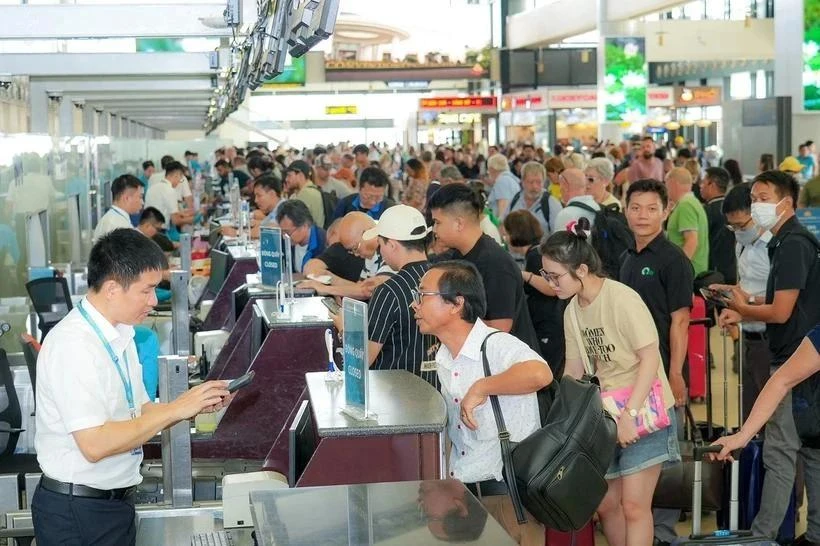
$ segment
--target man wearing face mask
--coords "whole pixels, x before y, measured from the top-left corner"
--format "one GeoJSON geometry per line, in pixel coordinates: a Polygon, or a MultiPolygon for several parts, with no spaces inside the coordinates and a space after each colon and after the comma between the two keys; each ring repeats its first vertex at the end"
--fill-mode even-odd
{"type": "MultiPolygon", "coordinates": [[[[722,212],[726,218],[726,226],[734,235],[736,241],[735,250],[740,288],[754,297],[765,297],[766,284],[770,271],[770,263],[767,246],[772,237],[772,232],[758,229],[753,220],[751,214],[751,187],[748,183],[735,186],[722,201],[722,212]]],[[[742,404],[744,416],[748,416],[757,397],[768,379],[771,359],[766,332],[766,324],[761,321],[744,321],[742,327],[744,356],[743,379],[743,397],[742,404]]]]}
{"type": "MultiPolygon", "coordinates": [[[[765,297],[755,296],[738,286],[729,286],[732,295],[719,319],[720,327],[726,327],[744,321],[766,322],[766,334],[772,355],[771,372],[775,370],[793,354],[806,334],[820,319],[820,242],[800,224],[794,212],[799,190],[796,180],[788,174],[780,171],[766,171],[756,176],[751,189],[751,218],[759,229],[770,231],[773,236],[767,246],[771,267],[767,280],[765,297]]],[[[820,499],[820,450],[802,446],[794,425],[790,392],[783,399],[766,425],[763,447],[765,474],[761,499],[766,499],[752,524],[752,534],[775,538],[788,506],[794,484],[796,459],[799,451],[805,466],[805,478],[809,505],[806,544],[820,543],[820,512],[817,504],[820,499]]]]}

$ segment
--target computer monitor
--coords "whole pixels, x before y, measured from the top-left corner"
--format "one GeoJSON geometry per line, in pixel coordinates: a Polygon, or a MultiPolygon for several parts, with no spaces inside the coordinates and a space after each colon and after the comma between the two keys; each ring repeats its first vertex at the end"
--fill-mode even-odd
{"type": "Polygon", "coordinates": [[[206,290],[214,296],[218,294],[223,285],[228,274],[229,258],[229,254],[220,250],[212,249],[210,253],[211,264],[210,275],[206,290]]]}
{"type": "Polygon", "coordinates": [[[66,200],[67,212],[68,234],[70,238],[70,261],[75,264],[83,262],[81,239],[82,230],[81,221],[81,203],[79,194],[68,195],[66,200]]]}
{"type": "Polygon", "coordinates": [[[236,288],[232,293],[232,313],[234,324],[238,319],[250,299],[249,285],[244,284],[236,288]]]}
{"type": "Polygon", "coordinates": [[[26,213],[24,223],[26,238],[26,244],[28,263],[28,267],[48,267],[50,263],[50,237],[48,213],[47,209],[40,210],[26,213]]]}
{"type": "Polygon", "coordinates": [[[260,349],[267,333],[264,322],[264,317],[262,312],[258,306],[253,306],[253,316],[251,320],[250,331],[250,358],[249,362],[252,364],[260,349]]]}
{"type": "Polygon", "coordinates": [[[288,483],[290,487],[295,487],[298,480],[306,468],[317,447],[317,438],[312,417],[309,401],[303,400],[289,429],[289,450],[288,483]]]}

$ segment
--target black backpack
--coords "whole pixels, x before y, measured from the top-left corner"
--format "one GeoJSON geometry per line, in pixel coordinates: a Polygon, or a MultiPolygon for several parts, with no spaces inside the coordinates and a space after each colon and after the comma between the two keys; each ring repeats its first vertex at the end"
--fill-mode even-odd
{"type": "MultiPolygon", "coordinates": [[[[539,209],[547,224],[547,229],[551,234],[552,230],[550,220],[549,200],[551,195],[549,191],[544,191],[540,199],[539,207],[535,210],[538,211],[539,209]]],[[[508,211],[512,211],[514,207],[521,198],[521,190],[515,194],[510,203],[508,211]]]]}
{"type": "Polygon", "coordinates": [[[595,214],[590,242],[602,260],[604,270],[611,279],[619,279],[621,256],[629,249],[635,247],[635,240],[623,213],[618,210],[618,206],[614,204],[603,206],[598,211],[584,203],[573,201],[566,206],[574,206],[595,214]]]}
{"type": "MultiPolygon", "coordinates": [[[[563,531],[579,530],[591,519],[607,492],[606,472],[614,456],[617,438],[617,425],[614,419],[604,410],[599,385],[585,380],[579,381],[565,375],[562,379],[555,378],[548,388],[552,394],[552,402],[542,427],[516,445],[511,444],[496,395],[489,396],[499,433],[504,475],[519,524],[527,522],[521,504],[540,522],[548,528],[563,531]]],[[[485,377],[491,375],[485,345],[494,332],[486,337],[482,344],[481,351],[485,377]]]]}
{"type": "Polygon", "coordinates": [[[327,192],[320,190],[325,220],[324,221],[323,229],[327,230],[334,219],[335,210],[338,203],[338,198],[335,192],[327,192]]]}

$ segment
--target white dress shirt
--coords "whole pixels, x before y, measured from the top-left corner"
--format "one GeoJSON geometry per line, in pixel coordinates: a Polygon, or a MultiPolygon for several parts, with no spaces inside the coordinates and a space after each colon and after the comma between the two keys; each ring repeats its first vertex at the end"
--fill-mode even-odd
{"type": "MultiPolygon", "coordinates": [[[[751,296],[765,296],[768,277],[771,269],[767,246],[772,237],[772,232],[766,231],[753,243],[747,247],[736,243],[736,254],[740,288],[751,296]]],[[[766,323],[759,321],[743,321],[743,330],[752,333],[761,333],[766,331],[766,323]]]]}
{"type": "MultiPolygon", "coordinates": [[[[71,312],[56,325],[45,340],[37,360],[36,421],[35,444],[38,461],[44,474],[59,481],[84,485],[104,490],[134,486],[142,481],[139,470],[143,457],[141,448],[137,453],[128,452],[104,458],[96,463],[91,463],[83,456],[71,433],[100,426],[109,421],[125,421],[131,418],[122,380],[102,342],[76,307],[71,312]]],[[[135,329],[127,325],[112,326],[85,298],[81,304],[120,359],[120,365],[124,372],[126,356],[137,415],[141,415],[141,406],[150,401],[142,380],[142,370],[133,339],[135,329]]]]}
{"type": "Polygon", "coordinates": [[[125,211],[113,204],[112,206],[100,219],[94,231],[93,238],[94,243],[105,235],[116,229],[125,228],[133,228],[129,214],[125,211]]]}
{"type": "Polygon", "coordinates": [[[172,214],[179,212],[179,201],[177,192],[168,180],[164,179],[161,182],[149,187],[145,200],[145,207],[153,207],[159,210],[164,216],[166,220],[166,226],[170,227],[172,214]]]}
{"type": "MultiPolygon", "coordinates": [[[[485,337],[496,330],[477,320],[458,355],[454,358],[443,343],[436,355],[437,371],[448,412],[448,434],[453,445],[450,454],[448,475],[465,483],[471,483],[491,479],[502,480],[502,458],[497,427],[489,399],[474,411],[474,417],[479,427],[473,432],[461,422],[460,403],[462,398],[473,384],[484,376],[482,358],[480,350],[485,337]]],[[[512,442],[519,442],[541,427],[536,393],[525,395],[503,395],[498,397],[502,414],[512,442]]],[[[504,372],[516,363],[533,360],[547,363],[523,342],[508,333],[500,333],[489,339],[486,350],[491,373],[495,375],[504,372]]]]}

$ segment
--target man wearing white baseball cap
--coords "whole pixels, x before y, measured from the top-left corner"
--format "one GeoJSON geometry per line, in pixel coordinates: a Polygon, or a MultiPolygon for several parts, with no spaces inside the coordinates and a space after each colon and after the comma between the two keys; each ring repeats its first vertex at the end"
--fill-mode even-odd
{"type": "Polygon", "coordinates": [[[430,230],[422,213],[410,206],[396,205],[383,212],[376,226],[364,232],[363,241],[378,239],[380,253],[385,263],[398,272],[376,288],[368,304],[369,357],[371,369],[404,369],[419,376],[438,388],[435,360],[437,345],[435,337],[420,333],[410,306],[416,296],[420,280],[429,267],[426,251],[430,230]]]}

